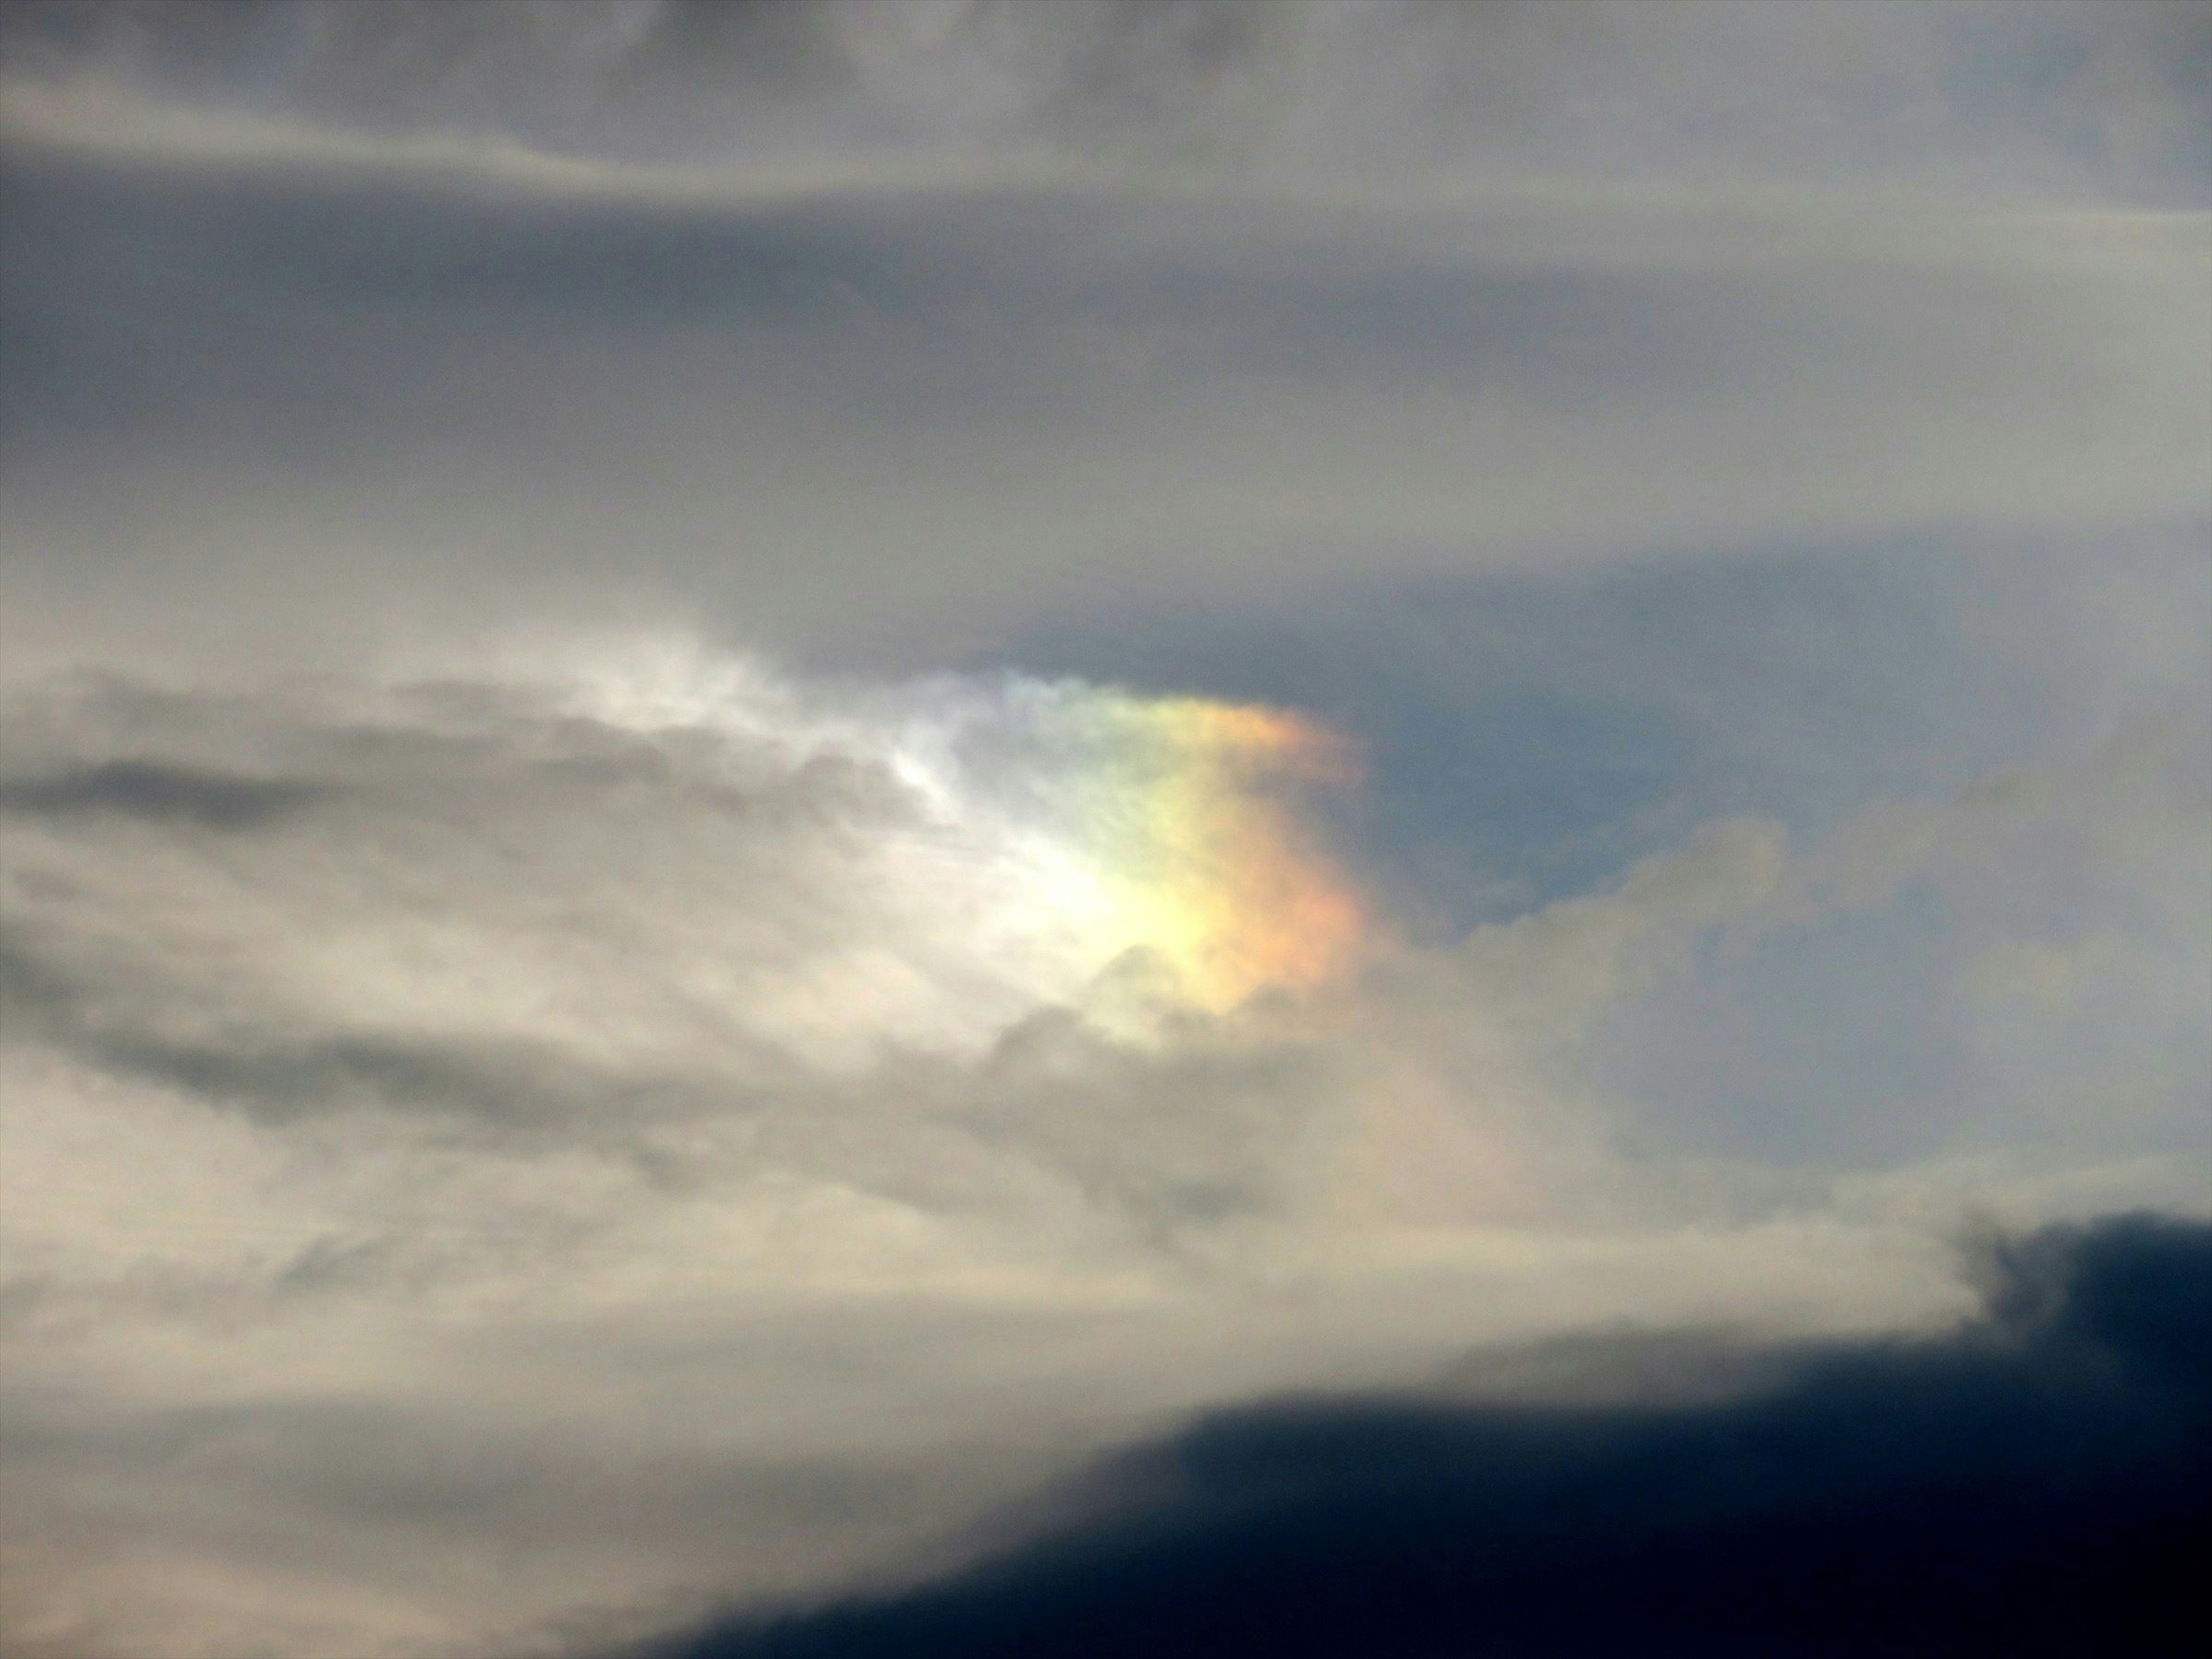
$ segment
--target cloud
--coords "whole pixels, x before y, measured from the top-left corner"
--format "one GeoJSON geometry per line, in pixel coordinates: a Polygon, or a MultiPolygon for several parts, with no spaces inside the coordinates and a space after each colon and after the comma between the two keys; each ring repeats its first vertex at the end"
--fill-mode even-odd
{"type": "Polygon", "coordinates": [[[1700,3],[1674,7],[1663,24],[1635,5],[1330,6],[1081,1],[1042,10],[985,1],[925,7],[847,1],[725,7],[708,0],[544,8],[486,3],[459,15],[433,4],[70,4],[15,7],[3,43],[18,79],[121,86],[197,108],[241,112],[364,137],[428,132],[568,156],[883,164],[900,153],[968,169],[1089,164],[1126,173],[1196,172],[1417,183],[1504,175],[1671,177],[1718,171],[1787,178],[1899,176],[2002,188],[2202,192],[2203,27],[2190,8],[2131,3],[1917,6],[1867,0],[1759,8],[1700,3]]]}
{"type": "MultiPolygon", "coordinates": [[[[1781,181],[1684,161],[1680,177],[1492,151],[1479,135],[1428,175],[1386,137],[1355,175],[1428,179],[1397,193],[1346,188],[1324,167],[1088,170],[1058,150],[1036,166],[976,162],[853,115],[854,138],[690,140],[639,160],[599,137],[557,152],[457,137],[501,122],[502,42],[561,33],[538,14],[277,10],[236,33],[163,9],[98,13],[70,53],[273,80],[264,98],[198,87],[166,127],[119,68],[17,85],[7,154],[8,441],[14,471],[9,598],[43,657],[86,648],[305,665],[516,619],[684,616],[744,643],[845,661],[942,662],[1138,596],[1170,607],[1317,597],[1354,561],[1382,578],[1483,575],[1921,536],[2108,538],[2204,519],[2206,226],[2201,200],[2089,181],[2076,188],[1911,187],[1849,164],[1781,181]],[[423,85],[374,119],[325,74],[423,85]],[[206,121],[246,123],[252,142],[199,143],[206,121]],[[477,66],[447,82],[424,66],[452,51],[477,66]],[[198,58],[167,33],[222,35],[198,58]]],[[[1767,75],[1808,58],[1924,78],[1902,40],[1946,33],[1924,15],[1852,3],[1817,27],[1784,21],[1806,9],[1725,8],[1655,30],[1634,6],[1551,14],[1510,7],[1265,11],[1207,46],[1209,9],[957,10],[941,44],[982,82],[1005,72],[1041,110],[1130,102],[1129,131],[1163,131],[1126,64],[1285,60],[1388,125],[1415,70],[1434,64],[1438,105],[1528,112],[1528,56],[1577,81],[1620,156],[1666,154],[1637,124],[1656,48],[1688,80],[1730,82],[1691,40],[1708,29],[1767,75]],[[1371,64],[1346,45],[1370,32],[1396,43],[1371,64]]],[[[2166,15],[2112,6],[2057,12],[1998,79],[2069,78],[2166,15]]],[[[573,56],[579,120],[653,104],[642,91],[589,92],[622,31],[603,18],[573,56]]],[[[874,40],[905,14],[769,10],[776,39],[874,40]]],[[[1701,83],[1668,121],[1735,155],[1786,153],[1713,117],[1701,83]]],[[[920,41],[892,51],[884,84],[914,88],[920,41]]],[[[842,132],[838,94],[817,88],[796,99],[842,132]]],[[[631,13],[644,34],[722,26],[631,13]]],[[[1189,98],[1212,111],[1219,75],[1195,70],[1189,98]]]]}
{"type": "Polygon", "coordinates": [[[916,1582],[1036,1525],[1019,1504],[1117,1445],[1170,1442],[1200,1413],[1303,1389],[1366,1395],[1445,1373],[1525,1401],[1705,1400],[1798,1374],[1799,1340],[1929,1334],[1970,1307],[1949,1239],[2136,1206],[2204,1210],[2205,881],[2206,213],[2194,11],[2129,5],[1713,5],[59,4],[0,6],[0,433],[9,480],[0,592],[0,1644],[56,1659],[587,1653],[707,1615],[916,1582]]]}
{"type": "MultiPolygon", "coordinates": [[[[2117,805],[2183,786],[2172,745],[2114,751],[2100,774],[1882,817],[1800,848],[1771,820],[1726,819],[1604,885],[1437,945],[1391,941],[1318,981],[1209,1009],[1145,945],[1149,911],[1089,909],[1096,878],[1177,844],[1128,839],[1148,799],[1289,836],[1310,781],[1219,763],[1192,703],[1005,675],[816,681],[666,640],[546,641],[406,676],[171,689],[82,675],[16,690],[5,706],[11,777],[33,781],[5,835],[4,1247],[11,1632],[54,1632],[55,1651],[233,1655],[269,1649],[556,1650],[572,1616],[639,1630],[728,1595],[781,1595],[898,1570],[1091,1452],[1211,1404],[1288,1386],[1366,1383],[1437,1364],[1448,1349],[1623,1317],[1831,1332],[1941,1319],[1959,1297],[1941,1242],[1977,1206],[2027,1221],[2130,1201],[2201,1202],[2191,1166],[2148,1157],[2118,1118],[2051,1165],[2014,1154],[2017,1125],[1963,1141],[1956,1164],[1841,1174],[1803,1159],[1624,1155],[1638,1105],[1590,1067],[1597,1037],[1627,1030],[1647,1054],[1692,1038],[1648,1012],[1747,941],[1888,903],[1913,872],[1974,858],[1991,824],[2064,823],[2070,789],[2094,793],[2164,881],[2156,817],[2117,805]],[[250,781],[284,810],[211,815],[175,781],[250,781]],[[502,1550],[533,1565],[495,1595],[471,1577],[502,1550]],[[583,1520],[611,1503],[641,1519],[617,1540],[583,1520]],[[398,1446],[447,1449],[399,1479],[398,1446]]],[[[1953,1121],[1940,1068],[1914,1084],[1924,1118],[1953,1121]]],[[[2117,961],[2142,961],[2117,912],[2096,910],[2117,961]]]]}
{"type": "Polygon", "coordinates": [[[2185,1620],[2212,1474],[2212,1229],[2140,1217],[2010,1246],[1987,1322],[1939,1340],[1830,1349],[1796,1361],[1786,1380],[1713,1405],[1484,1407],[1419,1398],[1322,1401],[1230,1411],[1095,1471],[1042,1537],[940,1581],[779,1616],[755,1616],[626,1651],[690,1659],[916,1653],[1429,1654],[1468,1646],[1516,1654],[1858,1652],[1873,1646],[1918,1652],[2155,1650],[2185,1620]]]}
{"type": "Polygon", "coordinates": [[[0,781],[0,811],[67,817],[107,813],[194,823],[210,829],[242,830],[266,823],[305,805],[314,793],[300,787],[145,762],[114,761],[58,775],[0,781]]]}
{"type": "MultiPolygon", "coordinates": [[[[1377,915],[1368,949],[1318,980],[1209,1006],[1149,937],[1153,911],[1091,907],[1102,877],[1152,867],[1146,802],[1176,805],[1165,821],[1320,840],[1304,780],[1197,740],[1236,709],[1006,674],[816,680],[665,639],[546,640],[404,675],[174,689],[82,675],[15,690],[5,703],[9,774],[46,792],[0,817],[6,845],[3,1114],[9,1629],[65,1653],[325,1651],[561,1651],[568,1619],[628,1634],[723,1599],[811,1594],[944,1559],[988,1512],[1109,1446],[1221,1403],[1292,1387],[1364,1387],[1435,1369],[1471,1343],[1567,1334],[1611,1321],[1827,1334],[1940,1322],[1962,1297],[1943,1241],[1977,1210],[2021,1223],[2148,1201],[2201,1206],[2190,1075],[2146,1072],[2186,1006],[2198,958],[2148,949],[2185,883],[2191,727],[2149,728],[2088,763],[1869,814],[1801,844],[1771,819],[1723,818],[1604,884],[1442,942],[1407,940],[1377,915]],[[1697,1137],[1700,1103],[1665,1091],[1711,1043],[1706,988],[1794,938],[1847,989],[1865,982],[1851,930],[1939,879],[1992,907],[1964,938],[1956,1000],[1908,982],[1899,994],[1972,1024],[2027,983],[2052,1025],[2041,963],[2082,925],[2104,945],[2060,954],[2091,1018],[2108,974],[2137,988],[2127,1044],[2105,1054],[2068,1036],[2056,1152],[2015,1091],[1962,1098],[1940,1040],[1889,1080],[1943,1140],[1835,1161],[1811,1107],[1794,1135],[1697,1137]],[[244,819],[175,806],[143,780],[247,781],[297,805],[244,819]],[[531,1565],[495,1594],[480,1581],[495,1556],[531,1565]]],[[[1837,1014],[1730,994],[1759,1018],[1723,1033],[1755,1060],[1837,1014]]],[[[1310,744],[1314,728],[1277,714],[1252,729],[1310,744]]]]}

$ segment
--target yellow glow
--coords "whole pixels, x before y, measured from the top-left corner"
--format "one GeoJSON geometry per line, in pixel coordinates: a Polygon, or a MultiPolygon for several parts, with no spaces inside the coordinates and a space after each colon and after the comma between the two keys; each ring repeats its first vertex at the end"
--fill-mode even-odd
{"type": "Polygon", "coordinates": [[[1167,960],[1200,1004],[1219,1012],[1266,987],[1310,988],[1341,971],[1356,954],[1365,927],[1361,904],[1302,827],[1292,795],[1301,787],[1348,782],[1354,773],[1343,744],[1313,724],[1285,711],[1188,699],[1148,702],[1111,693],[1089,703],[1080,715],[1107,757],[1085,791],[1083,833],[1103,878],[1095,894],[1106,930],[1167,960]]]}

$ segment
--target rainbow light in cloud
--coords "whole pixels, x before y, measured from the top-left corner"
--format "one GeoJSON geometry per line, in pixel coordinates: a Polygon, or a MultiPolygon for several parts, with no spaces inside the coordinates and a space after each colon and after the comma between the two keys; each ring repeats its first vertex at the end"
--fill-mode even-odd
{"type": "Polygon", "coordinates": [[[1146,699],[1120,692],[1081,687],[1059,712],[1060,732],[1078,750],[1077,765],[1056,781],[1060,831],[1086,878],[1067,896],[1086,911],[1100,949],[1146,949],[1172,967],[1186,994],[1207,1009],[1224,1011],[1263,988],[1313,988],[1340,972],[1357,957],[1367,928],[1362,906],[1340,872],[1316,845],[1297,810],[1302,790],[1350,783],[1356,773],[1345,744],[1314,723],[1287,711],[1190,698],[1146,699]]]}
{"type": "Polygon", "coordinates": [[[815,756],[838,755],[880,764],[912,794],[917,818],[879,836],[854,878],[885,932],[849,951],[851,973],[817,969],[842,989],[842,1025],[865,1030],[886,983],[943,989],[947,1003],[924,993],[916,1029],[991,1033],[1027,1006],[1077,997],[1118,962],[1141,951],[1170,970],[1181,996],[1221,1012],[1264,988],[1314,988],[1347,969],[1365,950],[1373,928],[1352,886],[1320,846],[1304,810],[1314,791],[1352,784],[1358,770],[1344,741],[1296,712],[1188,696],[1158,697],[1074,680],[951,676],[870,687],[810,687],[744,657],[721,655],[678,638],[571,650],[565,700],[592,717],[642,731],[719,730],[796,769],[815,756]]]}

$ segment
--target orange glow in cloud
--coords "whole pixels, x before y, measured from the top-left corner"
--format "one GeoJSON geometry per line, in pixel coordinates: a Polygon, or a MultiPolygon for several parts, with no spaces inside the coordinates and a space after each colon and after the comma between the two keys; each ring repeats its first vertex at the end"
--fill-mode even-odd
{"type": "Polygon", "coordinates": [[[1266,988],[1310,988],[1342,972],[1359,952],[1367,927],[1362,904],[1300,820],[1298,794],[1308,788],[1352,783],[1357,772],[1340,739],[1288,711],[1191,699],[1146,701],[1109,692],[1071,712],[1104,753],[1103,764],[1080,785],[1079,830],[1099,872],[1106,929],[1131,946],[1152,950],[1173,966],[1189,995],[1206,1008],[1222,1012],[1266,988]]]}

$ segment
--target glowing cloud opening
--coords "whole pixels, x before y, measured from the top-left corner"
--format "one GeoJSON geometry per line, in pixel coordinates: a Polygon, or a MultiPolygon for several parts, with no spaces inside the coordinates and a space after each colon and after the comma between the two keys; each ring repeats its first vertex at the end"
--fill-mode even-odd
{"type": "Polygon", "coordinates": [[[1357,777],[1347,747],[1330,732],[1288,711],[1187,698],[1154,700],[1084,689],[1066,713],[1087,763],[1070,793],[1071,836],[1097,874],[1090,896],[1103,941],[1151,951],[1171,968],[1186,994],[1208,1010],[1224,1011],[1265,988],[1310,988],[1341,973],[1356,957],[1367,927],[1361,904],[1341,873],[1317,846],[1299,811],[1298,792],[1316,785],[1343,787],[1357,777]]]}

